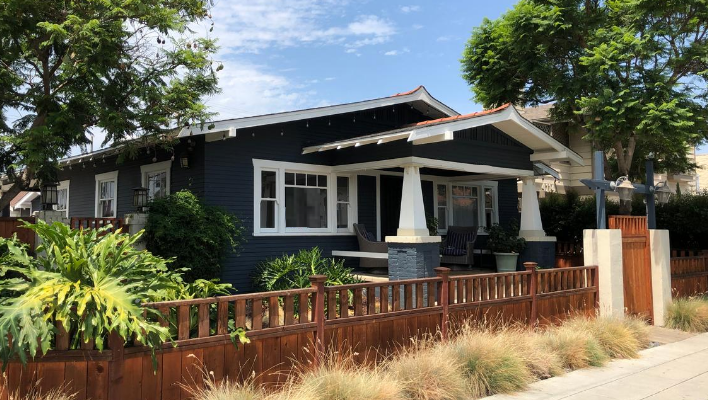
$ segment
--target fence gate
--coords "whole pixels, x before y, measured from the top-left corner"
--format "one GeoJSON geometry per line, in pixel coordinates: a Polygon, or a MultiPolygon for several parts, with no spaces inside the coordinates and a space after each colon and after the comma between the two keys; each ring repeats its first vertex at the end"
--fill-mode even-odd
{"type": "Polygon", "coordinates": [[[620,229],[622,234],[624,296],[624,303],[627,314],[641,315],[651,321],[653,320],[653,306],[650,249],[649,248],[649,234],[646,217],[632,216],[609,216],[609,229],[620,229]]]}

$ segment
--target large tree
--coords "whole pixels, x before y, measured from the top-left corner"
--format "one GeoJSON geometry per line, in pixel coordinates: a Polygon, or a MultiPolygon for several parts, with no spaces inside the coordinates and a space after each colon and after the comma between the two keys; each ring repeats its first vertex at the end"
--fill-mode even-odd
{"type": "Polygon", "coordinates": [[[14,183],[0,199],[0,210],[20,191],[39,181],[55,179],[57,159],[66,155],[72,146],[87,144],[91,129],[104,130],[107,143],[122,144],[137,138],[162,141],[176,128],[206,120],[210,116],[200,98],[218,91],[211,58],[216,49],[214,41],[189,28],[210,20],[208,0],[0,0],[0,171],[14,183]]]}
{"type": "MultiPolygon", "coordinates": [[[[708,76],[708,2],[704,0],[522,0],[499,19],[483,21],[482,25],[474,29],[465,49],[462,61],[464,78],[472,87],[476,100],[488,108],[509,102],[522,106],[554,102],[552,117],[560,121],[567,121],[599,150],[604,150],[617,173],[641,180],[643,158],[653,152],[659,169],[678,172],[691,170],[693,166],[687,156],[688,149],[706,139],[706,87],[708,76]]],[[[627,212],[630,204],[624,204],[621,211],[627,212]]]]}

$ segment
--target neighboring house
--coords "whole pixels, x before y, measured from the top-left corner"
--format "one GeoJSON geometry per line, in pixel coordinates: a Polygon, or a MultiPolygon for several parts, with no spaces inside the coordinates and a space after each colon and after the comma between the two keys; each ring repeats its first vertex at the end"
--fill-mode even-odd
{"type": "Polygon", "coordinates": [[[27,217],[32,215],[32,213],[40,208],[39,191],[21,191],[11,201],[9,207],[8,217],[27,217]]]}
{"type": "Polygon", "coordinates": [[[581,165],[582,158],[523,118],[510,106],[462,116],[431,96],[423,86],[411,91],[373,100],[288,112],[218,121],[209,128],[189,127],[182,130],[173,152],[152,148],[144,148],[138,157],[118,163],[118,149],[106,149],[61,160],[59,178],[66,193],[66,211],[70,217],[120,217],[133,211],[133,187],[147,187],[152,198],[185,189],[193,191],[209,204],[221,206],[240,217],[247,229],[247,242],[239,256],[229,256],[224,263],[223,279],[242,291],[250,289],[251,275],[258,262],[318,245],[326,256],[335,251],[355,251],[359,249],[352,225],[360,222],[379,240],[399,234],[399,223],[410,213],[437,217],[442,235],[450,225],[479,226],[478,247],[484,247],[486,226],[521,219],[522,235],[543,236],[535,193],[519,215],[517,195],[517,178],[534,185],[534,154],[555,154],[555,159],[581,165]],[[422,194],[422,204],[415,203],[414,209],[401,213],[402,192],[422,194]],[[403,188],[403,171],[416,184],[403,188]]]}
{"type": "MultiPolygon", "coordinates": [[[[572,189],[581,194],[592,194],[591,190],[581,183],[580,179],[592,179],[592,156],[593,150],[591,142],[583,139],[581,133],[569,127],[567,122],[552,122],[549,113],[554,104],[546,104],[541,106],[518,109],[520,114],[542,130],[584,158],[584,165],[572,165],[566,161],[541,156],[537,161],[541,161],[547,164],[557,172],[558,176],[543,176],[538,178],[536,183],[540,196],[553,192],[563,194],[568,190],[572,189]]],[[[662,172],[664,173],[655,173],[654,183],[667,181],[672,190],[675,190],[678,184],[684,192],[696,193],[698,177],[696,173],[686,174],[662,172]]],[[[690,147],[688,157],[695,161],[695,149],[690,147]]]]}
{"type": "Polygon", "coordinates": [[[695,155],[696,159],[696,163],[698,167],[696,171],[697,176],[697,191],[702,192],[708,190],[708,154],[695,155]]]}

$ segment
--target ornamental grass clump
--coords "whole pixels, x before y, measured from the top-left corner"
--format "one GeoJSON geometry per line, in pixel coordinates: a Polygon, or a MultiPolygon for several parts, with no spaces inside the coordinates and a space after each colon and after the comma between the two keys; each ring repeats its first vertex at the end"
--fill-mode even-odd
{"type": "Polygon", "coordinates": [[[539,339],[540,345],[557,354],[564,368],[568,370],[573,370],[595,366],[595,367],[604,365],[609,359],[609,357],[596,338],[586,331],[580,330],[565,326],[561,326],[544,332],[539,339]]]}
{"type": "Polygon", "coordinates": [[[665,321],[667,328],[677,329],[690,332],[704,332],[708,331],[708,300],[704,297],[697,297],[693,298],[680,298],[676,299],[667,307],[665,321]]]}
{"type": "Polygon", "coordinates": [[[441,350],[429,342],[420,342],[409,349],[403,350],[400,354],[389,361],[386,366],[389,376],[399,382],[406,399],[417,400],[459,400],[467,398],[465,378],[462,362],[457,359],[445,358],[440,356],[441,350]]]}
{"type": "Polygon", "coordinates": [[[333,399],[342,400],[397,400],[405,398],[400,383],[388,375],[380,368],[372,368],[362,365],[357,365],[353,359],[353,355],[344,355],[337,353],[326,354],[318,367],[300,365],[293,369],[294,373],[285,384],[282,391],[271,396],[268,400],[329,400],[333,399]]]}
{"type": "Polygon", "coordinates": [[[564,374],[564,369],[560,357],[555,353],[549,350],[538,340],[539,336],[538,332],[530,332],[520,327],[508,328],[498,333],[501,339],[511,344],[515,349],[524,362],[534,378],[541,380],[564,374]]]}
{"type": "Polygon", "coordinates": [[[509,393],[521,390],[533,381],[533,376],[518,348],[493,332],[489,331],[477,331],[470,329],[465,329],[450,343],[440,347],[438,355],[442,359],[455,360],[461,364],[467,386],[468,395],[475,398],[501,393],[509,393]]]}
{"type": "Polygon", "coordinates": [[[620,319],[608,317],[600,318],[588,318],[580,316],[571,319],[565,322],[564,328],[587,332],[594,337],[607,355],[611,358],[634,358],[638,357],[638,352],[641,348],[640,342],[633,331],[629,329],[620,319]]]}

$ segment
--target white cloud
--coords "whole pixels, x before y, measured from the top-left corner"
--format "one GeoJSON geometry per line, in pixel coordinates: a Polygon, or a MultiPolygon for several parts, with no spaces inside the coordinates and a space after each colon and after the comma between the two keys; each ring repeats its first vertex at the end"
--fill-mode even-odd
{"type": "Polygon", "coordinates": [[[395,56],[400,55],[405,53],[409,53],[411,51],[406,47],[402,48],[404,49],[398,50],[391,50],[384,53],[384,55],[389,56],[395,56]]]}
{"type": "Polygon", "coordinates": [[[209,99],[206,103],[210,110],[219,113],[215,120],[257,115],[312,107],[327,101],[320,99],[317,92],[307,86],[318,81],[314,80],[304,83],[297,83],[276,72],[270,72],[266,66],[229,61],[224,61],[225,68],[219,72],[219,84],[223,92],[209,99]]]}
{"type": "Polygon", "coordinates": [[[441,36],[437,38],[436,41],[441,42],[449,41],[453,39],[453,37],[447,36],[441,36]]]}
{"type": "Polygon", "coordinates": [[[323,79],[326,81],[332,81],[336,79],[335,77],[327,77],[323,79]]]}
{"type": "Polygon", "coordinates": [[[222,53],[238,53],[247,52],[256,53],[272,47],[279,48],[297,46],[305,44],[339,44],[358,47],[386,42],[396,31],[392,22],[374,15],[361,15],[343,24],[331,24],[331,16],[341,14],[343,5],[341,1],[333,0],[250,0],[245,2],[241,1],[222,1],[216,4],[212,12],[215,26],[212,35],[218,38],[222,53]]]}
{"type": "Polygon", "coordinates": [[[420,10],[420,6],[416,5],[412,5],[410,6],[404,6],[400,7],[401,12],[406,13],[416,12],[420,10]]]}
{"type": "Polygon", "coordinates": [[[414,30],[418,30],[423,28],[424,26],[420,24],[416,24],[412,25],[412,27],[414,30]]]}

